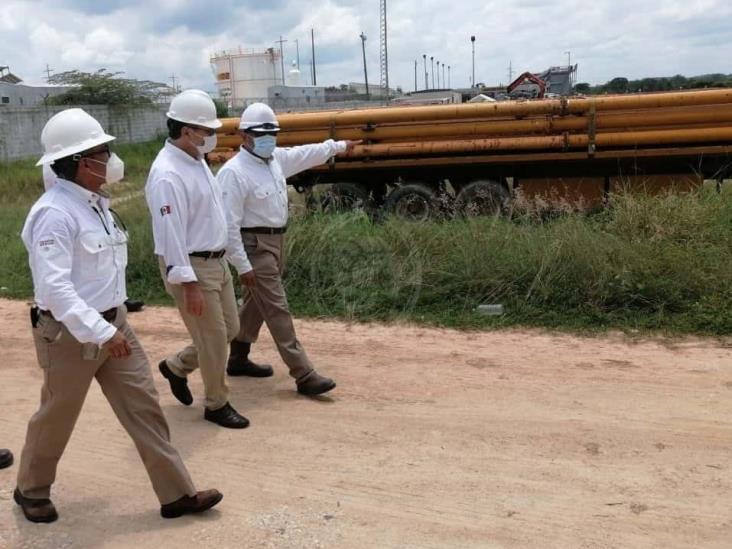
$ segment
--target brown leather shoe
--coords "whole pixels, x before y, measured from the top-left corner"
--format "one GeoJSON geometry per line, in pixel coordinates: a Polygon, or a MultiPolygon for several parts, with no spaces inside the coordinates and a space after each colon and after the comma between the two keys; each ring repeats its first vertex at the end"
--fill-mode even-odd
{"type": "Polygon", "coordinates": [[[24,497],[17,487],[13,494],[15,502],[21,507],[27,520],[36,523],[48,523],[56,521],[59,518],[57,512],[51,500],[46,498],[40,499],[35,499],[24,497]]]}
{"type": "Polygon", "coordinates": [[[174,502],[167,504],[161,506],[161,516],[164,518],[176,518],[187,514],[200,513],[210,509],[216,505],[222,500],[223,496],[218,490],[212,489],[213,490],[198,491],[194,497],[184,496],[174,502]]]}
{"type": "Polygon", "coordinates": [[[336,383],[331,379],[320,375],[314,370],[313,370],[296,381],[298,393],[308,396],[316,396],[328,392],[336,387],[336,383]]]}
{"type": "Polygon", "coordinates": [[[13,455],[11,451],[7,449],[0,449],[0,469],[10,467],[13,463],[14,459],[13,455]]]}

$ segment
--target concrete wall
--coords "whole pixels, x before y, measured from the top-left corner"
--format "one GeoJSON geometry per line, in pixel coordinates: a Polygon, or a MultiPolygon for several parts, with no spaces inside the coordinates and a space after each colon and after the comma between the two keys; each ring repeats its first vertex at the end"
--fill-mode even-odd
{"type": "MultiPolygon", "coordinates": [[[[61,106],[40,106],[36,107],[12,107],[0,108],[0,162],[28,157],[40,157],[43,151],[40,141],[41,131],[50,117],[66,108],[61,106]]],[[[147,141],[167,132],[165,113],[168,106],[123,107],[100,105],[91,105],[81,107],[100,122],[103,128],[110,134],[117,137],[117,141],[123,143],[147,141]]]]}

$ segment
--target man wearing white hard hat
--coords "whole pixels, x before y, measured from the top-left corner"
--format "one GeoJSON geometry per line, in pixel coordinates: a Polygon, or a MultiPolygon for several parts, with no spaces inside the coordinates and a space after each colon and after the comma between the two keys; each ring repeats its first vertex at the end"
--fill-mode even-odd
{"type": "Polygon", "coordinates": [[[81,108],[63,110],[49,120],[43,130],[42,141],[45,152],[38,164],[52,164],[58,181],[31,207],[22,232],[22,239],[28,251],[34,286],[35,302],[30,315],[34,342],[43,377],[40,408],[30,420],[20,462],[14,499],[22,508],[27,519],[33,522],[53,522],[58,516],[55,507],[49,498],[58,463],[73,430],[92,380],[96,379],[119,420],[135,443],[161,505],[161,516],[168,518],[205,510],[218,503],[222,496],[216,489],[197,493],[178,451],[171,445],[168,426],[160,407],[149,364],[137,337],[127,322],[124,301],[126,297],[125,271],[127,260],[127,235],[118,217],[112,213],[102,185],[115,183],[123,178],[124,164],[108,147],[114,137],[105,133],[100,124],[81,108]]]}
{"type": "Polygon", "coordinates": [[[169,383],[173,394],[183,405],[189,405],[194,401],[187,384],[187,376],[199,368],[203,380],[205,393],[205,419],[227,428],[246,428],[249,424],[248,419],[238,413],[229,403],[225,372],[229,343],[238,332],[239,324],[232,280],[226,259],[231,246],[220,187],[204,159],[204,155],[212,150],[216,143],[215,129],[221,126],[213,101],[204,91],[187,90],[174,97],[167,112],[169,137],[152,165],[145,191],[152,219],[155,248],[166,290],[173,297],[192,340],[186,348],[160,362],[159,369],[169,383]]]}
{"type": "Polygon", "coordinates": [[[240,120],[239,128],[243,141],[240,151],[222,167],[217,176],[225,195],[232,251],[229,260],[236,269],[244,290],[244,300],[240,312],[240,331],[232,342],[227,371],[232,376],[268,377],[274,374],[271,366],[256,364],[249,359],[250,346],[257,340],[262,323],[266,323],[280,354],[296,384],[299,393],[311,396],[323,394],[335,388],[335,381],[317,373],[296,335],[282,281],[285,262],[284,239],[288,217],[288,196],[286,179],[300,172],[324,163],[337,154],[346,152],[359,142],[328,140],[322,143],[288,148],[276,148],[276,136],[280,129],[275,113],[264,103],[254,103],[245,109],[240,120]]]}

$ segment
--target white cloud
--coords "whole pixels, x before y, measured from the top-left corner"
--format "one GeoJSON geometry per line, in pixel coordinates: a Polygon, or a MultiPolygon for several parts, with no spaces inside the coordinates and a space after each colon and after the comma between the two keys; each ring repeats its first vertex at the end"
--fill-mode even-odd
{"type": "MultiPolygon", "coordinates": [[[[299,39],[303,73],[308,73],[310,28],[315,28],[318,83],[333,84],[363,79],[359,33],[366,32],[369,80],[378,81],[379,57],[379,8],[375,0],[272,0],[265,4],[251,0],[222,0],[207,7],[191,0],[163,0],[154,6],[141,0],[101,3],[82,0],[4,0],[0,5],[0,62],[31,83],[41,83],[46,62],[55,70],[95,70],[102,67],[125,71],[128,76],[166,82],[173,73],[185,87],[215,88],[208,60],[210,53],[223,49],[272,47],[281,34],[286,40],[286,59],[295,58],[294,39],[299,39]]],[[[593,0],[492,0],[453,2],[442,0],[400,0],[389,5],[389,39],[390,83],[411,90],[414,85],[414,59],[420,59],[418,81],[423,82],[421,58],[423,53],[452,66],[452,85],[468,85],[471,68],[470,35],[476,35],[476,78],[487,83],[506,82],[509,60],[515,73],[566,63],[566,51],[571,51],[572,61],[580,64],[580,79],[598,84],[618,75],[633,77],[730,72],[729,56],[732,51],[732,4],[727,0],[593,0]]]]}

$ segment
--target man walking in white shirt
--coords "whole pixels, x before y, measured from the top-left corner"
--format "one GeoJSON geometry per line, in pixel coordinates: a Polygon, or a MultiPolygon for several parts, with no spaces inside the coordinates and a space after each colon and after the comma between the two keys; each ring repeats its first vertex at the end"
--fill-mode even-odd
{"type": "Polygon", "coordinates": [[[344,153],[358,142],[328,140],[322,143],[289,148],[276,148],[276,137],[279,130],[279,124],[272,109],[263,103],[249,105],[242,115],[239,127],[243,142],[240,152],[226,163],[217,174],[226,202],[230,249],[229,260],[236,269],[244,291],[243,304],[240,310],[240,331],[232,343],[227,369],[228,375],[237,376],[268,377],[274,374],[271,366],[257,364],[248,359],[251,346],[257,339],[262,323],[266,323],[280,354],[296,384],[299,393],[312,396],[328,392],[337,386],[334,381],[317,373],[296,335],[282,281],[285,263],[284,238],[288,217],[288,199],[286,178],[323,163],[339,153],[344,153]]]}
{"type": "Polygon", "coordinates": [[[249,424],[248,419],[238,413],[229,403],[225,372],[229,343],[240,329],[232,280],[226,259],[231,246],[220,188],[202,156],[216,147],[215,129],[221,125],[216,116],[215,106],[208,94],[199,90],[186,90],[172,100],[168,113],[169,138],[153,163],[145,189],[147,202],[151,213],[155,248],[166,290],[173,297],[192,340],[192,344],[158,364],[162,375],[169,381],[172,393],[183,405],[191,405],[193,398],[187,385],[187,375],[200,368],[205,390],[205,419],[227,428],[246,428],[249,424]]]}
{"type": "Polygon", "coordinates": [[[21,507],[27,519],[33,522],[54,522],[58,517],[55,507],[49,498],[58,463],[72,432],[92,380],[96,378],[120,422],[134,441],[161,504],[162,517],[171,518],[208,509],[221,501],[222,495],[216,489],[197,493],[179,454],[171,444],[167,423],[160,408],[147,357],[127,321],[124,303],[126,293],[127,235],[109,209],[109,202],[100,185],[120,181],[125,166],[107,145],[115,138],[106,134],[97,121],[81,109],[67,109],[52,117],[45,126],[42,139],[46,153],[38,163],[52,163],[59,180],[31,207],[22,232],[22,239],[28,251],[34,286],[35,305],[31,310],[31,325],[39,364],[44,374],[40,408],[30,420],[20,462],[14,499],[21,507]]]}

